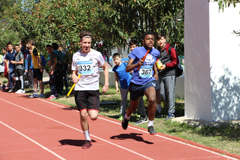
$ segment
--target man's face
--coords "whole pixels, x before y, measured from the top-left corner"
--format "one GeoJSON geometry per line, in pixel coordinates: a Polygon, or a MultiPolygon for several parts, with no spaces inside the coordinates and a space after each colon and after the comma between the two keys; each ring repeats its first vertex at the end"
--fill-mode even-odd
{"type": "Polygon", "coordinates": [[[137,47],[135,44],[129,46],[131,53],[133,50],[133,49],[137,47]]]}
{"type": "Polygon", "coordinates": [[[10,44],[7,46],[7,50],[11,52],[13,50],[13,46],[10,44]]]}
{"type": "Polygon", "coordinates": [[[150,49],[153,47],[154,43],[154,36],[150,34],[149,34],[145,36],[143,41],[144,45],[145,48],[150,49]]]}
{"type": "Polygon", "coordinates": [[[15,49],[18,53],[20,50],[20,46],[15,46],[15,49]]]}
{"type": "Polygon", "coordinates": [[[52,47],[47,47],[46,49],[49,54],[52,53],[52,47]]]}
{"type": "Polygon", "coordinates": [[[157,41],[158,45],[162,48],[165,47],[166,43],[166,39],[163,37],[162,37],[157,41]]]}
{"type": "Polygon", "coordinates": [[[82,50],[83,53],[89,53],[90,52],[91,42],[91,38],[83,38],[80,42],[80,43],[82,50]]]}
{"type": "Polygon", "coordinates": [[[118,56],[117,56],[113,58],[115,64],[118,65],[120,64],[121,60],[122,59],[118,56]]]}

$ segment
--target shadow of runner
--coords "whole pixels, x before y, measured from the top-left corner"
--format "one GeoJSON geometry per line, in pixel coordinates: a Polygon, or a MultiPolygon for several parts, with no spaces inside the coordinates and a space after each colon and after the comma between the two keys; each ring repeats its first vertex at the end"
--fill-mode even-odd
{"type": "MultiPolygon", "coordinates": [[[[68,145],[80,147],[83,146],[83,145],[85,141],[86,140],[78,140],[68,139],[64,139],[59,141],[61,144],[62,145],[68,145]]],[[[91,140],[93,142],[97,142],[95,140],[91,140]]]]}
{"type": "Polygon", "coordinates": [[[138,136],[143,134],[135,133],[131,133],[129,134],[122,134],[110,137],[110,139],[116,139],[120,140],[131,139],[141,142],[143,142],[147,144],[155,144],[152,142],[146,141],[140,136],[138,136]]]}

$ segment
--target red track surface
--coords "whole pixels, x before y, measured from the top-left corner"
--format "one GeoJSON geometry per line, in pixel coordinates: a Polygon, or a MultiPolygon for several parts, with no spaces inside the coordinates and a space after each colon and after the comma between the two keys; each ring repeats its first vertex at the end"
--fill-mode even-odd
{"type": "MultiPolygon", "coordinates": [[[[235,159],[218,153],[227,153],[220,150],[211,151],[206,148],[193,142],[193,145],[181,142],[181,138],[168,138],[168,136],[161,134],[154,136],[150,135],[147,131],[130,125],[127,130],[123,130],[121,126],[121,122],[100,116],[97,121],[93,121],[89,120],[91,138],[93,141],[93,146],[89,149],[81,149],[84,142],[84,137],[80,128],[78,112],[70,109],[65,106],[42,99],[31,99],[24,95],[0,92],[0,160],[6,160],[47,159],[51,160],[58,159],[86,159],[90,160],[95,159],[101,160],[110,159],[118,160],[127,159],[166,159],[179,160],[185,159],[189,160],[194,159],[204,159],[215,160],[235,159]]],[[[228,154],[231,156],[240,159],[238,155],[228,154]]]]}

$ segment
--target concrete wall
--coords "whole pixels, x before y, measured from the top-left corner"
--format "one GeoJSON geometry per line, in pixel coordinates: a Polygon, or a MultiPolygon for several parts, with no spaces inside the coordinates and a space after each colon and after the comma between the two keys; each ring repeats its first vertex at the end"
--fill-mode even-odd
{"type": "Polygon", "coordinates": [[[223,12],[219,10],[217,2],[210,1],[190,0],[185,0],[185,116],[194,119],[201,119],[209,121],[230,120],[240,119],[240,105],[238,101],[240,98],[240,75],[238,67],[238,61],[240,57],[239,50],[240,38],[233,34],[233,30],[238,30],[240,27],[239,15],[240,7],[239,3],[236,8],[231,7],[229,8],[225,8],[223,12]]]}

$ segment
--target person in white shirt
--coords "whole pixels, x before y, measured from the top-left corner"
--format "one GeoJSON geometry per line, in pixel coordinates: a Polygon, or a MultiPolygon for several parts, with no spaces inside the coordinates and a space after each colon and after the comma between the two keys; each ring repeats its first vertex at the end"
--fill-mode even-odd
{"type": "Polygon", "coordinates": [[[86,140],[82,148],[86,149],[92,146],[91,141],[89,133],[89,125],[87,120],[88,114],[92,120],[97,120],[98,116],[100,104],[99,99],[99,68],[102,67],[104,72],[105,84],[102,90],[103,93],[107,92],[109,88],[109,76],[107,63],[104,60],[101,53],[91,48],[92,33],[88,31],[82,31],[80,34],[80,43],[81,49],[73,55],[72,62],[72,81],[76,84],[74,89],[75,93],[75,101],[78,109],[80,113],[80,123],[86,140]],[[82,77],[78,78],[78,76],[80,73],[82,77]]]}

